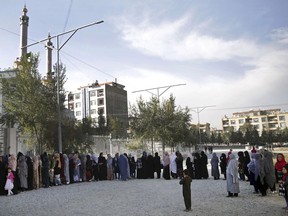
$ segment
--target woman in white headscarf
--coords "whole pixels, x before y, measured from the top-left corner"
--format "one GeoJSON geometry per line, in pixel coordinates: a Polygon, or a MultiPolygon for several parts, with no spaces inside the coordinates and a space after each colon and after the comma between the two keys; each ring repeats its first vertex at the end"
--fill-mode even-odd
{"type": "Polygon", "coordinates": [[[177,169],[176,158],[177,158],[175,153],[172,153],[171,157],[170,158],[170,164],[171,176],[176,179],[177,177],[177,169]]]}
{"type": "Polygon", "coordinates": [[[238,163],[234,154],[230,154],[229,160],[226,173],[227,177],[227,188],[228,196],[226,197],[233,197],[233,196],[237,197],[239,192],[240,192],[239,186],[238,171],[238,163]]]}

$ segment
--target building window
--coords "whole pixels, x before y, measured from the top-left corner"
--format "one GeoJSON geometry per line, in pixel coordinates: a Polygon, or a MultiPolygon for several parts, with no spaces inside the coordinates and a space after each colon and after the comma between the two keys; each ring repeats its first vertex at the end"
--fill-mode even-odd
{"type": "Polygon", "coordinates": [[[101,89],[97,91],[97,95],[98,97],[102,97],[104,94],[104,93],[103,89],[101,89]]]}
{"type": "Polygon", "coordinates": [[[286,123],[285,122],[281,122],[280,124],[280,128],[282,128],[282,129],[286,128],[286,123]]]}
{"type": "Polygon", "coordinates": [[[76,114],[76,116],[81,116],[81,111],[77,111],[76,114]]]}
{"type": "Polygon", "coordinates": [[[91,106],[96,105],[96,100],[91,100],[90,103],[91,106]]]}
{"type": "Polygon", "coordinates": [[[68,97],[68,101],[73,101],[74,100],[74,96],[73,95],[69,95],[68,97]]]}
{"type": "Polygon", "coordinates": [[[279,116],[279,121],[285,121],[285,116],[279,116]]]}
{"type": "Polygon", "coordinates": [[[96,96],[96,91],[90,91],[90,95],[91,97],[96,96]]]}
{"type": "Polygon", "coordinates": [[[96,109],[92,109],[91,112],[91,116],[93,114],[97,114],[97,113],[96,109]]]}
{"type": "Polygon", "coordinates": [[[253,118],[253,122],[256,123],[260,122],[259,121],[259,119],[257,118],[253,118]]]}
{"type": "Polygon", "coordinates": [[[78,103],[75,103],[75,108],[77,108],[81,107],[81,103],[80,102],[76,102],[78,103]]]}
{"type": "Polygon", "coordinates": [[[258,124],[253,126],[255,129],[259,129],[259,125],[258,124]]]}
{"type": "Polygon", "coordinates": [[[267,118],[266,117],[262,117],[261,120],[262,122],[266,122],[267,120],[267,118]]]}
{"type": "Polygon", "coordinates": [[[104,108],[98,108],[98,114],[104,114],[104,108]]]}
{"type": "Polygon", "coordinates": [[[244,119],[239,119],[239,124],[244,124],[244,119]]]}
{"type": "Polygon", "coordinates": [[[231,120],[230,123],[231,125],[235,125],[236,123],[236,121],[235,120],[231,120]]]}
{"type": "Polygon", "coordinates": [[[80,93],[76,93],[78,94],[75,94],[75,99],[80,99],[80,93]]]}
{"type": "Polygon", "coordinates": [[[104,105],[104,99],[98,99],[98,106],[104,105]]]}

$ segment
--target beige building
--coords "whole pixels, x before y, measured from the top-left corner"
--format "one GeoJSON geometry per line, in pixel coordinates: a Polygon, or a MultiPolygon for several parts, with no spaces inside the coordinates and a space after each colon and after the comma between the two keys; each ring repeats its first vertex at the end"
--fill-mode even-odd
{"type": "Polygon", "coordinates": [[[234,129],[234,131],[236,131],[242,126],[246,123],[248,123],[255,127],[258,131],[261,136],[263,130],[267,131],[270,130],[275,130],[279,128],[281,129],[285,129],[288,125],[288,112],[284,112],[279,109],[270,109],[268,110],[252,110],[244,112],[239,112],[233,113],[233,117],[229,117],[225,116],[222,120],[222,124],[223,130],[225,133],[231,125],[234,129]]]}

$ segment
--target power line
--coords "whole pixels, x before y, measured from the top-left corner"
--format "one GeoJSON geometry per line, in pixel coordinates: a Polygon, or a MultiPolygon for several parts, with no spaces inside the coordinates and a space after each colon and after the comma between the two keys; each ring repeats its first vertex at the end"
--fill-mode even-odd
{"type": "Polygon", "coordinates": [[[0,27],[1,30],[5,31],[14,35],[20,36],[20,34],[13,32],[4,28],[0,27]]]}
{"type": "MultiPolygon", "coordinates": [[[[63,57],[64,57],[63,53],[64,54],[82,63],[83,64],[88,66],[104,74],[113,78],[113,79],[117,79],[116,77],[90,64],[64,51],[61,52],[63,57]]],[[[0,27],[0,29],[7,32],[15,35],[20,36],[20,34],[18,33],[16,33],[6,29],[0,27]]],[[[119,81],[123,82],[126,86],[136,87],[135,86],[131,86],[131,84],[129,84],[122,80],[119,81]]],[[[38,42],[39,41],[29,38],[27,39],[34,42],[38,42]]],[[[46,46],[45,42],[40,42],[45,46],[46,46]]],[[[72,65],[80,71],[75,65],[75,64],[72,65]]],[[[66,60],[69,58],[65,58],[66,60]]],[[[69,61],[70,63],[72,62],[70,61],[69,61]]]]}
{"type": "Polygon", "coordinates": [[[115,79],[117,78],[112,75],[103,71],[100,69],[82,60],[76,57],[71,55],[72,54],[68,54],[67,52],[62,51],[62,54],[63,52],[66,56],[67,55],[72,58],[80,62],[85,65],[90,67],[102,73],[115,79]]]}
{"type": "MultiPolygon", "coordinates": [[[[70,3],[66,17],[64,27],[62,32],[65,32],[66,30],[66,29],[70,15],[73,3],[73,0],[71,0],[70,3]]],[[[60,42],[61,44],[62,36],[61,38],[60,42]]]]}

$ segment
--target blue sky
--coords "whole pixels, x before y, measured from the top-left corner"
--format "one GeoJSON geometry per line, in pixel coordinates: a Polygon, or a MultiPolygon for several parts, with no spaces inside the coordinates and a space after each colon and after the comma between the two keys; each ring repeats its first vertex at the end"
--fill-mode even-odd
{"type": "MultiPolygon", "coordinates": [[[[278,108],[288,111],[288,96],[287,92],[288,72],[288,0],[269,1],[265,0],[218,0],[196,1],[149,0],[144,1],[130,0],[115,1],[75,0],[52,0],[48,1],[16,0],[5,1],[1,0],[0,15],[0,69],[12,67],[14,61],[19,54],[19,19],[24,3],[28,7],[29,25],[29,43],[46,38],[48,33],[55,35],[68,30],[104,19],[104,23],[80,30],[73,37],[63,48],[60,54],[61,61],[66,65],[68,78],[66,89],[70,90],[89,84],[97,80],[101,82],[116,80],[126,86],[129,102],[133,104],[140,95],[146,100],[152,95],[146,92],[132,93],[134,91],[151,88],[186,83],[185,86],[172,87],[162,95],[161,100],[168,98],[171,93],[176,97],[176,104],[182,107],[196,107],[216,105],[216,107],[207,108],[200,113],[200,123],[210,122],[212,126],[221,128],[221,119],[224,115],[231,116],[233,112],[253,109],[278,108]]],[[[45,49],[43,45],[34,45],[28,51],[39,52],[41,61],[39,67],[40,72],[45,76],[45,49]]],[[[198,123],[197,114],[191,110],[193,123],[198,123]]],[[[52,59],[56,62],[56,51],[52,59]]],[[[62,37],[62,44],[68,37],[62,37]]]]}

